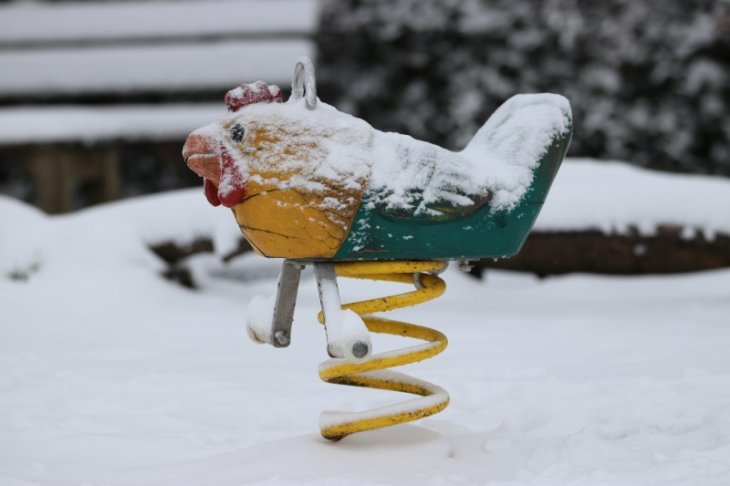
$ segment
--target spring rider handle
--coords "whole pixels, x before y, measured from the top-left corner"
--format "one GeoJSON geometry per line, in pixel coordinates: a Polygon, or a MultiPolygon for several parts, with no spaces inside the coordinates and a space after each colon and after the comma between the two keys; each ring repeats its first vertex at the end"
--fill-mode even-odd
{"type": "Polygon", "coordinates": [[[284,260],[278,281],[277,292],[274,308],[271,330],[268,334],[273,338],[271,344],[275,347],[288,347],[291,341],[291,331],[297,294],[300,280],[301,272],[304,268],[303,264],[290,260],[284,260]]]}

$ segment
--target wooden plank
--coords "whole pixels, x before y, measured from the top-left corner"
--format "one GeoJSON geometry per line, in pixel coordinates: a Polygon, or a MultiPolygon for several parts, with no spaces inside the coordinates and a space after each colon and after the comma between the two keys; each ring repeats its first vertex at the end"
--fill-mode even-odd
{"type": "Polygon", "coordinates": [[[43,48],[78,45],[92,41],[97,44],[118,42],[122,43],[143,42],[150,43],[178,38],[217,38],[241,34],[254,35],[268,35],[275,34],[304,36],[312,33],[316,27],[318,12],[318,0],[218,0],[214,1],[157,2],[152,1],[66,2],[56,4],[29,2],[19,2],[0,6],[0,49],[43,48]]]}
{"type": "Polygon", "coordinates": [[[215,103],[81,107],[77,106],[16,107],[0,108],[0,146],[21,145],[60,142],[64,143],[79,142],[90,144],[119,140],[124,141],[178,141],[181,145],[189,132],[217,120],[226,113],[221,95],[221,102],[215,103]]]}
{"type": "Polygon", "coordinates": [[[89,149],[52,144],[54,145],[40,145],[28,150],[25,161],[28,168],[33,177],[36,189],[36,205],[49,214],[65,213],[76,209],[76,192],[82,182],[93,182],[93,188],[91,197],[94,202],[118,200],[120,193],[119,155],[117,146],[111,145],[89,149]]]}
{"type": "Polygon", "coordinates": [[[289,83],[296,60],[303,55],[313,56],[314,47],[310,39],[272,41],[238,41],[204,44],[195,43],[171,45],[49,50],[0,52],[0,93],[4,98],[15,97],[51,98],[58,95],[81,93],[88,94],[151,92],[168,92],[219,89],[223,92],[245,81],[249,82],[261,79],[271,83],[289,83]]]}
{"type": "Polygon", "coordinates": [[[66,151],[58,151],[54,146],[45,146],[36,148],[27,154],[26,165],[33,177],[36,188],[36,206],[50,214],[67,212],[73,209],[72,181],[70,175],[72,162],[69,155],[66,151]]]}
{"type": "Polygon", "coordinates": [[[101,150],[99,157],[100,171],[102,179],[101,194],[101,199],[106,202],[119,199],[121,191],[121,180],[119,162],[119,146],[110,146],[101,150]]]}
{"type": "Polygon", "coordinates": [[[552,232],[532,232],[519,254],[511,258],[496,260],[483,260],[475,263],[475,272],[490,268],[522,271],[544,276],[570,273],[633,274],[677,273],[730,267],[730,235],[718,234],[712,240],[699,235],[683,237],[681,229],[674,227],[660,227],[654,236],[641,235],[637,230],[626,234],[606,234],[595,230],[552,232]]]}

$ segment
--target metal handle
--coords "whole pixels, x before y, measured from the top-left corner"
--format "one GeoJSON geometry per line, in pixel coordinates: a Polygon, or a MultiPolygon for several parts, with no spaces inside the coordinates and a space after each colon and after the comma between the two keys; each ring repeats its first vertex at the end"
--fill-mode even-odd
{"type": "Polygon", "coordinates": [[[313,63],[310,58],[303,56],[297,62],[295,66],[292,82],[292,90],[290,99],[297,100],[306,97],[306,107],[310,110],[314,110],[317,104],[316,81],[313,63]]]}
{"type": "Polygon", "coordinates": [[[271,333],[272,340],[271,344],[275,347],[285,347],[289,346],[291,339],[291,331],[301,272],[304,266],[300,263],[289,260],[284,260],[279,278],[276,300],[275,302],[271,333]]]}

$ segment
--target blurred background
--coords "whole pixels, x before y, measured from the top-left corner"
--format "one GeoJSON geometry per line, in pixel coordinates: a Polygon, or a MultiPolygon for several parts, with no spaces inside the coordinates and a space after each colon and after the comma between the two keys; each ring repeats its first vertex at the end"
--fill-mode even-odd
{"type": "MultiPolygon", "coordinates": [[[[0,485],[424,484],[729,486],[730,481],[730,0],[168,0],[0,1],[0,485]],[[246,322],[269,320],[273,308],[254,296],[274,296],[282,261],[254,256],[229,210],[207,204],[201,180],[187,168],[180,153],[188,133],[224,115],[223,94],[245,82],[264,81],[281,86],[287,99],[294,65],[303,54],[315,60],[319,98],[382,129],[402,132],[458,151],[500,104],[517,93],[552,92],[567,96],[573,108],[574,140],[532,231],[518,255],[506,259],[451,266],[445,275],[449,289],[442,299],[393,313],[395,318],[437,328],[448,334],[449,348],[441,357],[405,369],[448,389],[453,401],[443,414],[412,425],[347,438],[335,446],[318,437],[316,415],[323,410],[367,411],[397,402],[390,393],[330,386],[318,378],[315,364],[327,356],[325,332],[315,319],[320,308],[313,272],[305,270],[297,300],[291,346],[285,351],[248,343],[246,322]]],[[[339,286],[346,302],[407,290],[394,284],[346,279],[339,286]]],[[[407,345],[399,337],[379,335],[372,343],[377,353],[407,345]]],[[[340,335],[361,337],[349,316],[340,335]]]]}
{"type": "MultiPolygon", "coordinates": [[[[316,60],[320,98],[383,129],[401,132],[454,149],[461,148],[495,108],[516,92],[550,92],[566,95],[574,108],[575,133],[569,156],[600,160],[615,160],[664,172],[713,175],[717,180],[730,177],[730,3],[716,0],[608,0],[600,2],[573,0],[395,0],[279,0],[259,1],[191,0],[182,2],[136,1],[43,2],[13,1],[0,3],[0,193],[32,204],[51,214],[70,212],[102,202],[201,184],[185,166],[179,154],[186,134],[223,114],[222,95],[240,83],[262,79],[287,89],[296,58],[307,54],[316,60]]],[[[581,228],[537,228],[520,257],[503,263],[484,262],[483,266],[508,266],[544,275],[574,271],[629,273],[684,271],[730,265],[730,241],[724,233],[699,227],[687,234],[685,221],[653,221],[653,231],[640,231],[629,222],[619,231],[600,231],[591,223],[581,228]]]]}

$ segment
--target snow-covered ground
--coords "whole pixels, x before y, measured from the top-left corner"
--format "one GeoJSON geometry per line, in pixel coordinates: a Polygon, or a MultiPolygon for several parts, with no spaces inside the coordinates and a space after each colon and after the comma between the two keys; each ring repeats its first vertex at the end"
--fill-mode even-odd
{"type": "MultiPolygon", "coordinates": [[[[189,264],[201,289],[190,291],[160,277],[164,265],[147,249],[147,243],[214,235],[220,254],[234,246],[237,228],[228,211],[209,207],[199,190],[137,199],[52,218],[14,201],[0,198],[0,483],[4,486],[53,485],[425,484],[569,485],[730,485],[730,270],[661,277],[618,278],[575,275],[539,281],[530,275],[490,272],[481,282],[452,270],[445,275],[449,288],[444,297],[417,308],[396,312],[403,319],[434,326],[449,335],[450,347],[435,359],[408,367],[407,372],[447,388],[452,403],[444,412],[421,422],[353,436],[335,444],[319,438],[317,416],[323,410],[360,410],[400,400],[400,395],[328,385],[317,379],[317,364],[326,358],[323,329],[316,323],[317,300],[314,281],[308,273],[302,283],[290,349],[278,349],[250,343],[243,324],[246,304],[253,295],[273,293],[279,263],[248,254],[225,267],[215,255],[192,256],[189,264]]],[[[664,195],[658,184],[653,194],[664,202],[642,220],[700,226],[716,221],[715,232],[729,223],[716,204],[704,208],[717,219],[697,219],[679,206],[674,187],[664,195]]],[[[564,166],[548,202],[567,191],[584,191],[586,165],[564,166]],[[568,180],[583,181],[576,189],[568,180]]],[[[341,287],[345,300],[390,293],[400,287],[346,282],[341,287]]],[[[723,201],[725,185],[694,187],[705,201],[723,201]]],[[[595,187],[611,183],[609,174],[596,166],[590,179],[595,187]]],[[[627,171],[619,171],[624,197],[636,197],[627,171]]],[[[376,352],[404,344],[396,339],[375,338],[376,352]]],[[[632,225],[632,217],[619,204],[613,220],[632,225]]],[[[587,214],[586,203],[573,201],[572,207],[587,214]]]]}
{"type": "Polygon", "coordinates": [[[644,169],[617,161],[597,161],[589,159],[567,159],[557,176],[554,184],[534,228],[543,231],[565,231],[587,229],[597,229],[607,233],[624,233],[630,230],[635,230],[644,235],[654,234],[659,226],[674,226],[682,229],[683,236],[692,237],[697,233],[702,233],[706,239],[712,239],[719,233],[730,235],[730,216],[726,208],[730,208],[730,178],[669,173],[644,169]]]}

